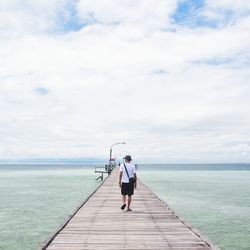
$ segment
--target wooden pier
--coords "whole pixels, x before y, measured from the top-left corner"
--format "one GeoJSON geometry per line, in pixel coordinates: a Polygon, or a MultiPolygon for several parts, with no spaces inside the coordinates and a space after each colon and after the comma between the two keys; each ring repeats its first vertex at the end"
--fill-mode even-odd
{"type": "Polygon", "coordinates": [[[59,229],[54,233],[50,237],[39,249],[42,250],[81,250],[85,249],[94,250],[129,250],[148,249],[161,250],[165,249],[178,250],[200,250],[209,249],[218,250],[219,248],[215,246],[206,238],[174,214],[174,212],[147,187],[139,181],[132,202],[132,212],[128,212],[120,210],[121,200],[120,189],[118,185],[118,170],[115,169],[99,188],[92,194],[59,229]]]}

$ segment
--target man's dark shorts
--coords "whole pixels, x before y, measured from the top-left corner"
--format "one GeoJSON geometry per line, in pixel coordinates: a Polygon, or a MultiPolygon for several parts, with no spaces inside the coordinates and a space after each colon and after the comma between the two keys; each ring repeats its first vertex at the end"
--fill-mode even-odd
{"type": "Polygon", "coordinates": [[[121,192],[121,194],[125,196],[125,195],[132,196],[134,193],[134,184],[128,183],[122,183],[121,192]]]}

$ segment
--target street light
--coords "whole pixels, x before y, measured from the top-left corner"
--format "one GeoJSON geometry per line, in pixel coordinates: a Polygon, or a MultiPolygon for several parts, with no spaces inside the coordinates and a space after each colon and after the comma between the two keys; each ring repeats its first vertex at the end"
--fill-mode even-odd
{"type": "Polygon", "coordinates": [[[110,146],[110,152],[109,163],[111,166],[112,152],[112,147],[119,144],[126,144],[126,142],[117,142],[119,143],[115,143],[110,146]]]}

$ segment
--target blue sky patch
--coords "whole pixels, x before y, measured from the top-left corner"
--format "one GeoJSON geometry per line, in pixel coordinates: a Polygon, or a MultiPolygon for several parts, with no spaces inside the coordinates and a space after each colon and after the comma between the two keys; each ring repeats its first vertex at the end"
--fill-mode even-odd
{"type": "Polygon", "coordinates": [[[173,21],[178,24],[190,26],[190,25],[194,25],[197,21],[197,18],[200,11],[204,6],[205,5],[204,0],[186,0],[188,1],[183,1],[179,2],[178,6],[175,13],[172,16],[173,21]]]}
{"type": "Polygon", "coordinates": [[[207,63],[205,64],[214,65],[219,65],[232,63],[234,60],[231,58],[216,58],[208,60],[204,61],[207,63]]]}
{"type": "Polygon", "coordinates": [[[80,30],[87,25],[87,24],[81,21],[77,13],[76,6],[77,1],[76,0],[72,0],[72,1],[67,3],[61,11],[60,10],[57,17],[57,21],[58,25],[60,31],[69,32],[75,32],[80,30]]]}
{"type": "Polygon", "coordinates": [[[206,1],[204,0],[184,0],[179,3],[175,13],[171,16],[174,23],[177,24],[191,28],[207,27],[212,28],[218,28],[231,22],[232,22],[234,15],[234,11],[232,10],[226,9],[222,9],[212,10],[217,13],[219,18],[218,19],[214,18],[210,18],[206,16],[204,16],[203,11],[205,7],[206,9],[206,1]]]}
{"type": "Polygon", "coordinates": [[[36,88],[34,89],[35,93],[37,93],[39,95],[47,95],[49,92],[49,90],[45,88],[39,87],[41,88],[36,88]]]}
{"type": "Polygon", "coordinates": [[[235,61],[231,58],[209,58],[211,59],[207,59],[194,61],[191,63],[198,64],[214,65],[220,65],[232,63],[235,61]]]}

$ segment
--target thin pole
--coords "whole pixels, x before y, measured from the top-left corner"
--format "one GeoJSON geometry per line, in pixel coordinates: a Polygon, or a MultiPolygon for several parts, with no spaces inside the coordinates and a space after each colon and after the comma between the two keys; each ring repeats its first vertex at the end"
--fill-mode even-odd
{"type": "Polygon", "coordinates": [[[110,151],[109,164],[111,165],[112,151],[112,147],[110,147],[110,151]]]}

